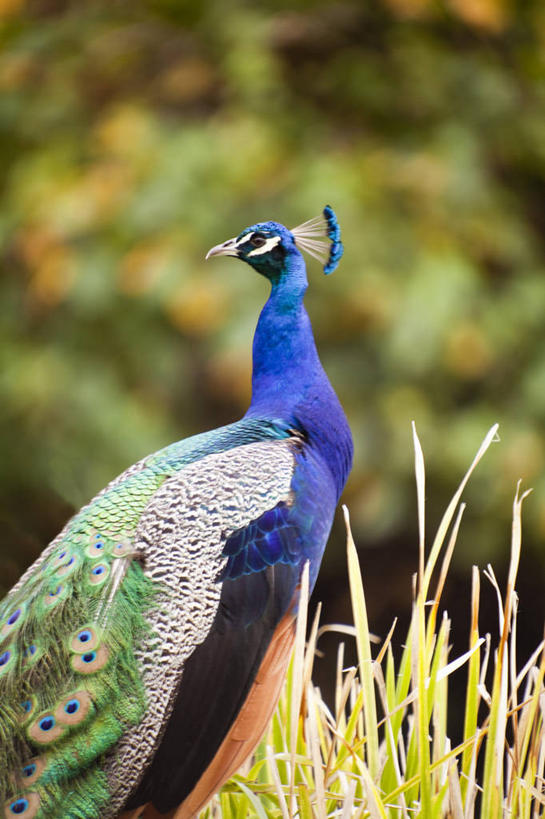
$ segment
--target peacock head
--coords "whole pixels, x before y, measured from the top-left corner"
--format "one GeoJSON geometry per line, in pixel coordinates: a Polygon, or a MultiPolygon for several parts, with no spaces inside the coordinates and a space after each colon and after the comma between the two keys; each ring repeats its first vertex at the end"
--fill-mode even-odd
{"type": "Polygon", "coordinates": [[[340,237],[340,229],[334,211],[327,205],[321,216],[304,223],[291,230],[279,223],[271,221],[252,225],[241,232],[238,236],[212,248],[207,254],[206,258],[222,255],[237,257],[248,263],[257,271],[272,281],[278,279],[285,268],[289,256],[299,255],[299,251],[303,250],[324,264],[324,273],[329,274],[335,269],[343,253],[343,247],[340,237]]]}

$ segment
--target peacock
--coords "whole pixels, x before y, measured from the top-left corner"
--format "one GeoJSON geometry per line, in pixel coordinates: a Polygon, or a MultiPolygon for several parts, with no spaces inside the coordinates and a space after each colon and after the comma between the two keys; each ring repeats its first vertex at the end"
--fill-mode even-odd
{"type": "Polygon", "coordinates": [[[0,604],[0,800],[4,816],[44,819],[107,819],[111,817],[193,817],[256,748],[277,701],[293,643],[303,567],[308,564],[310,587],[314,585],[336,506],[351,468],[353,445],[346,417],[319,360],[304,300],[308,280],[302,250],[322,261],[326,275],[334,270],[343,252],[338,221],[328,205],[322,215],[290,230],[273,220],[255,224],[209,251],[206,257],[231,256],[241,259],[270,281],[270,295],[260,315],[253,340],[252,399],[242,420],[171,444],[131,466],[76,514],[0,604]]]}

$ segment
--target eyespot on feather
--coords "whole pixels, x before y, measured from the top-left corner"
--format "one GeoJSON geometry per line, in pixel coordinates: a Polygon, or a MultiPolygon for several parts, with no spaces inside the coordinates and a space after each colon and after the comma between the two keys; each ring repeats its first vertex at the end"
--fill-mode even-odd
{"type": "Polygon", "coordinates": [[[110,567],[105,563],[101,563],[94,565],[88,574],[87,578],[89,583],[94,586],[101,586],[105,582],[109,575],[110,571],[110,567]]]}
{"type": "Polygon", "coordinates": [[[36,756],[28,761],[20,770],[18,775],[25,787],[27,787],[33,784],[38,780],[45,769],[46,765],[46,758],[41,756],[36,756]]]}
{"type": "Polygon", "coordinates": [[[55,718],[62,724],[70,725],[74,725],[82,723],[88,715],[93,705],[90,693],[87,690],[81,689],[67,695],[61,700],[54,713],[55,718]]]}
{"type": "Polygon", "coordinates": [[[25,604],[23,603],[9,610],[3,619],[3,623],[0,632],[0,637],[5,637],[20,627],[25,620],[26,608],[25,604]]]}
{"type": "Polygon", "coordinates": [[[98,532],[93,532],[89,537],[87,546],[85,550],[86,556],[95,559],[103,557],[110,552],[110,544],[109,539],[106,533],[98,532]]]}
{"type": "Polygon", "coordinates": [[[80,564],[80,558],[76,555],[71,555],[63,564],[56,569],[56,577],[66,577],[71,575],[76,571],[80,564]]]}
{"type": "Polygon", "coordinates": [[[16,668],[17,652],[14,644],[9,644],[7,647],[0,651],[0,678],[16,668]]]}
{"type": "Polygon", "coordinates": [[[131,553],[133,549],[131,541],[127,539],[120,539],[115,541],[112,548],[112,552],[116,557],[120,557],[125,556],[131,553]]]}
{"type": "Polygon", "coordinates": [[[30,644],[25,647],[22,652],[23,664],[24,668],[28,668],[34,665],[39,660],[43,653],[40,649],[36,644],[30,644]]]}
{"type": "Polygon", "coordinates": [[[23,724],[27,723],[32,717],[35,713],[37,706],[37,700],[35,696],[32,695],[25,700],[20,703],[20,712],[18,717],[18,721],[23,724]]]}
{"type": "Polygon", "coordinates": [[[92,674],[99,671],[107,664],[109,657],[109,652],[106,646],[102,645],[96,649],[82,654],[75,654],[71,659],[71,666],[74,671],[83,674],[92,674]]]}
{"type": "Polygon", "coordinates": [[[25,793],[5,803],[4,812],[4,816],[11,819],[16,816],[26,819],[31,819],[36,816],[40,808],[40,796],[35,792],[25,792],[25,793]]]}
{"type": "Polygon", "coordinates": [[[44,565],[43,570],[52,571],[56,571],[70,560],[73,555],[72,549],[68,545],[63,545],[55,555],[44,565]]]}
{"type": "Polygon", "coordinates": [[[101,638],[101,632],[93,625],[84,625],[70,636],[68,644],[69,650],[76,653],[81,654],[91,651],[98,646],[101,638]]]}
{"type": "Polygon", "coordinates": [[[39,744],[48,744],[55,741],[61,737],[66,729],[64,725],[57,722],[54,715],[50,710],[39,715],[29,726],[27,730],[27,734],[32,741],[39,744]]]}
{"type": "Polygon", "coordinates": [[[54,583],[48,592],[47,591],[42,600],[43,603],[46,608],[52,608],[67,597],[69,588],[68,584],[58,583],[54,583]]]}

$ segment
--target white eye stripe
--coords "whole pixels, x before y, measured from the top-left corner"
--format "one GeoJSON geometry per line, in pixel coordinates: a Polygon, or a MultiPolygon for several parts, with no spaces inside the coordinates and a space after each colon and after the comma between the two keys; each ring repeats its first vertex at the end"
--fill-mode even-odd
{"type": "Polygon", "coordinates": [[[273,236],[265,240],[263,245],[259,247],[247,254],[248,257],[250,257],[264,254],[270,251],[281,242],[281,236],[273,236]]]}
{"type": "Polygon", "coordinates": [[[235,241],[235,246],[237,247],[241,245],[246,243],[254,234],[253,230],[250,234],[246,234],[239,239],[235,241]]]}

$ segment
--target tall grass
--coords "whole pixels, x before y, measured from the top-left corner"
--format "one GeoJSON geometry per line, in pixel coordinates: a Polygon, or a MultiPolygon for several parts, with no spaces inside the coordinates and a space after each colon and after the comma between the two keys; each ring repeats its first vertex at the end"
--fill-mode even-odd
{"type": "Polygon", "coordinates": [[[500,636],[497,645],[479,632],[480,572],[473,566],[470,606],[471,620],[467,651],[452,659],[449,653],[450,619],[439,607],[464,509],[460,499],[469,477],[497,435],[497,427],[491,428],[445,512],[428,550],[426,546],[424,458],[418,437],[413,427],[420,541],[410,624],[397,660],[391,645],[394,626],[378,649],[372,650],[362,577],[346,511],[348,569],[354,624],[348,631],[357,643],[358,668],[344,668],[344,646],[341,642],[336,663],[334,705],[331,710],[312,681],[312,669],[319,629],[317,617],[305,646],[306,605],[301,605],[295,651],[279,706],[246,776],[233,777],[202,815],[208,819],[244,819],[248,817],[311,818],[340,817],[455,819],[510,817],[529,819],[545,816],[544,767],[545,654],[543,641],[520,670],[516,661],[517,601],[515,586],[521,546],[521,509],[525,496],[518,487],[514,498],[510,567],[505,591],[500,589],[490,565],[483,574],[496,592],[500,636]],[[448,735],[449,693],[452,672],[465,668],[465,709],[462,741],[454,747],[448,735]]]}

